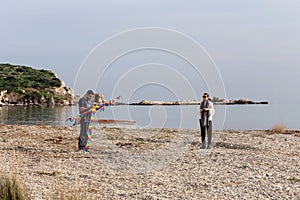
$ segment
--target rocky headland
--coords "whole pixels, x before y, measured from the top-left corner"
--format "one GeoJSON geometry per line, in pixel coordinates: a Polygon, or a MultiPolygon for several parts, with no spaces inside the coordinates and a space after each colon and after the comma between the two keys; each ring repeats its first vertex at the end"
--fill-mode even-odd
{"type": "Polygon", "coordinates": [[[47,70],[39,70],[31,68],[31,67],[15,65],[5,64],[0,64],[0,106],[7,105],[68,105],[72,105],[73,103],[74,94],[72,89],[67,87],[63,81],[58,78],[57,74],[51,71],[47,70]]]}

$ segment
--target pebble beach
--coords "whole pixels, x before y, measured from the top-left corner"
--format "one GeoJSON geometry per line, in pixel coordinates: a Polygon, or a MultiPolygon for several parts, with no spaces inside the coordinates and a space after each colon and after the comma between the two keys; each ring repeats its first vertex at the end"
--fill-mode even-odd
{"type": "Polygon", "coordinates": [[[101,127],[93,129],[92,139],[90,149],[86,154],[77,149],[78,127],[71,127],[39,125],[12,125],[0,124],[0,171],[5,174],[15,174],[20,182],[29,193],[32,199],[166,199],[300,199],[300,131],[293,130],[276,133],[269,130],[236,130],[214,131],[213,149],[200,149],[200,131],[185,129],[139,129],[109,128],[101,127]]]}

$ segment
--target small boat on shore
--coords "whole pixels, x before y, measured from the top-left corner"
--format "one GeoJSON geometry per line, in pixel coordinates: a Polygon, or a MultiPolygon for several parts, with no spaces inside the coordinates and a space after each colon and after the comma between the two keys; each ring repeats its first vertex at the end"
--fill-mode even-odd
{"type": "Polygon", "coordinates": [[[124,124],[133,125],[137,122],[133,120],[123,120],[107,119],[96,119],[95,118],[94,123],[105,124],[124,124]]]}
{"type": "Polygon", "coordinates": [[[93,124],[94,124],[95,127],[100,128],[104,127],[113,128],[125,128],[132,129],[136,128],[136,121],[132,120],[124,120],[106,119],[95,119],[93,124]]]}

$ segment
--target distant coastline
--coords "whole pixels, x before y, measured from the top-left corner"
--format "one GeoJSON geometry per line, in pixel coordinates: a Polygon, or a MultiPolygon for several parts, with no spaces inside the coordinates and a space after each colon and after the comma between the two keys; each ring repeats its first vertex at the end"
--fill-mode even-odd
{"type": "MultiPolygon", "coordinates": [[[[133,106],[137,105],[142,106],[161,105],[200,105],[201,103],[201,101],[197,100],[192,100],[174,101],[175,102],[169,101],[157,101],[145,100],[141,100],[143,101],[132,103],[127,104],[129,105],[133,105],[133,106]]],[[[253,101],[245,99],[239,99],[237,100],[224,100],[216,101],[212,100],[212,102],[216,105],[236,105],[253,104],[267,104],[270,102],[266,101],[253,101]]],[[[214,98],[217,99],[219,98],[214,98]]]]}
{"type": "MultiPolygon", "coordinates": [[[[0,106],[38,106],[42,105],[51,106],[69,106],[77,104],[80,96],[74,94],[73,89],[67,87],[63,81],[58,78],[57,74],[48,70],[39,70],[31,68],[31,67],[7,64],[0,64],[0,106]]],[[[115,105],[147,106],[160,105],[170,106],[183,105],[200,105],[201,101],[197,100],[166,101],[153,100],[141,100],[143,101],[130,103],[122,102],[116,102],[115,105]]],[[[211,101],[216,105],[232,105],[255,104],[268,104],[268,101],[254,101],[246,99],[227,100],[216,97],[212,97],[211,101]]]]}

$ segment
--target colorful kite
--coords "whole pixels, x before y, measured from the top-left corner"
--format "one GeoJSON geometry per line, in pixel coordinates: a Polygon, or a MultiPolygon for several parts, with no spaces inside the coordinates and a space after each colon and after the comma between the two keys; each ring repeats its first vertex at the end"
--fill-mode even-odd
{"type": "Polygon", "coordinates": [[[103,111],[105,107],[111,105],[111,102],[114,102],[115,99],[120,99],[121,97],[122,96],[117,96],[119,97],[115,98],[112,100],[111,101],[100,104],[97,104],[87,111],[80,114],[80,115],[73,117],[68,118],[66,121],[68,121],[73,122],[73,126],[79,124],[80,124],[80,120],[86,115],[90,113],[91,113],[91,118],[88,126],[87,133],[87,141],[86,145],[83,150],[84,153],[86,153],[89,146],[90,146],[91,140],[91,134],[93,123],[95,119],[95,115],[98,110],[103,111]]]}

